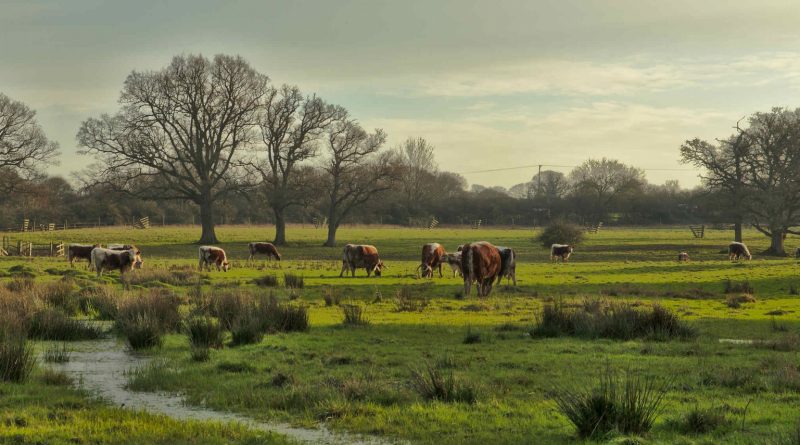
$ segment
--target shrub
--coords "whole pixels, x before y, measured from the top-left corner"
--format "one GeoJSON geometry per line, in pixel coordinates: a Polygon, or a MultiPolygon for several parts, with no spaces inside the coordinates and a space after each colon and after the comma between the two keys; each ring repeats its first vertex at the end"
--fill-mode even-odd
{"type": "Polygon", "coordinates": [[[731,423],[727,416],[724,408],[709,408],[703,409],[696,407],[684,416],[678,424],[678,429],[685,434],[706,434],[731,423]]]}
{"type": "Polygon", "coordinates": [[[629,303],[612,303],[587,301],[579,307],[569,306],[562,301],[556,301],[544,306],[541,313],[537,316],[537,323],[531,331],[531,335],[540,337],[573,336],[588,338],[609,338],[623,340],[638,338],[666,339],[675,338],[691,338],[696,336],[696,331],[684,322],[674,313],[659,305],[653,305],[650,310],[640,309],[629,303]]]}
{"type": "Polygon", "coordinates": [[[256,308],[255,302],[252,295],[244,292],[222,292],[210,296],[210,304],[209,308],[210,314],[218,318],[224,328],[230,329],[233,324],[247,314],[254,312],[256,308]]]}
{"type": "Polygon", "coordinates": [[[52,363],[65,363],[69,361],[71,352],[66,343],[61,343],[63,344],[50,346],[44,352],[43,357],[45,362],[52,363]]]}
{"type": "Polygon", "coordinates": [[[732,293],[755,294],[755,290],[748,280],[745,280],[741,282],[735,282],[728,279],[724,281],[724,293],[728,294],[732,293]]]}
{"type": "Polygon", "coordinates": [[[412,370],[410,384],[413,390],[426,400],[435,400],[445,402],[453,402],[473,404],[477,399],[477,391],[475,387],[465,382],[458,378],[451,372],[444,372],[440,369],[428,363],[425,368],[412,370]]]}
{"type": "Polygon", "coordinates": [[[4,381],[21,383],[26,381],[35,367],[36,363],[36,359],[33,347],[24,337],[19,335],[4,334],[0,341],[0,380],[4,381]]]}
{"type": "Polygon", "coordinates": [[[599,384],[595,387],[577,391],[569,390],[556,390],[555,401],[558,409],[575,427],[579,437],[596,439],[605,437],[615,431],[625,434],[641,434],[649,431],[659,411],[667,389],[666,385],[658,386],[651,377],[641,378],[629,372],[622,378],[607,369],[599,378],[599,384]]]}
{"type": "Polygon", "coordinates": [[[230,328],[230,330],[232,337],[232,345],[237,346],[237,345],[252,344],[261,342],[263,338],[263,329],[261,320],[254,315],[247,315],[241,317],[233,322],[230,328]]]}
{"type": "Polygon", "coordinates": [[[278,284],[278,278],[274,275],[265,275],[261,277],[253,280],[253,281],[257,286],[268,287],[276,287],[278,284]]]}
{"type": "Polygon", "coordinates": [[[189,341],[191,348],[219,348],[223,347],[224,333],[219,321],[210,317],[193,317],[186,321],[185,326],[185,330],[188,336],[189,341]]]}
{"type": "Polygon", "coordinates": [[[146,349],[163,345],[163,341],[162,337],[163,333],[161,320],[154,316],[149,311],[140,313],[132,314],[125,318],[118,319],[117,323],[119,328],[125,337],[130,348],[134,350],[146,349]]]}
{"type": "Polygon", "coordinates": [[[748,294],[742,294],[738,295],[727,295],[725,303],[728,307],[736,309],[740,308],[743,304],[750,303],[754,303],[756,300],[752,295],[748,294]]]}
{"type": "Polygon", "coordinates": [[[31,338],[43,340],[73,341],[84,340],[88,340],[100,338],[103,334],[102,330],[96,325],[87,323],[70,317],[59,310],[52,308],[48,308],[34,314],[30,322],[28,330],[28,334],[31,338]]]}
{"type": "Polygon", "coordinates": [[[542,233],[538,235],[537,240],[541,245],[547,248],[550,248],[552,244],[570,244],[572,245],[580,243],[584,237],[583,229],[573,224],[562,221],[554,221],[544,229],[542,233]]]}
{"type": "Polygon", "coordinates": [[[148,323],[157,323],[159,328],[160,332],[173,332],[179,330],[181,326],[181,319],[179,309],[181,302],[180,298],[174,293],[168,290],[160,289],[150,289],[150,290],[128,298],[122,301],[118,306],[117,321],[139,318],[143,315],[147,315],[148,323]]]}
{"type": "Polygon", "coordinates": [[[307,307],[301,305],[279,304],[275,298],[271,298],[267,301],[262,300],[260,303],[260,312],[263,318],[263,329],[267,332],[282,332],[305,331],[309,330],[309,319],[307,307]]]}
{"type": "Polygon", "coordinates": [[[796,422],[786,433],[780,434],[778,435],[773,443],[775,445],[800,445],[800,422],[796,422]]]}
{"type": "Polygon", "coordinates": [[[343,319],[343,324],[349,326],[365,326],[370,324],[366,316],[366,309],[364,306],[357,304],[341,304],[340,306],[342,310],[344,318],[343,319]]]}
{"type": "Polygon", "coordinates": [[[284,275],[284,281],[285,287],[293,289],[300,289],[304,288],[304,278],[301,276],[286,272],[284,275]]]}

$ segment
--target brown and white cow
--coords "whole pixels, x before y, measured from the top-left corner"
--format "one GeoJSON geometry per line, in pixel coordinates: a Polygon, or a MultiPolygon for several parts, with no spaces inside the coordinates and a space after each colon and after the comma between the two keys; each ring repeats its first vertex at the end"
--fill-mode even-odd
{"type": "Polygon", "coordinates": [[[134,245],[130,244],[109,244],[107,248],[110,250],[119,251],[126,251],[133,250],[136,255],[136,259],[134,263],[134,269],[141,269],[143,265],[143,261],[141,257],[141,250],[134,245]]]}
{"type": "Polygon", "coordinates": [[[421,270],[421,276],[424,278],[433,278],[434,269],[438,269],[440,278],[443,277],[442,271],[442,267],[446,254],[444,247],[438,243],[429,243],[422,246],[421,263],[418,269],[421,270]]]}
{"type": "Polygon", "coordinates": [[[461,266],[462,251],[459,251],[454,253],[445,255],[445,262],[450,266],[453,273],[453,277],[459,276],[463,276],[461,266]]]}
{"type": "Polygon", "coordinates": [[[103,271],[108,270],[119,270],[121,274],[129,271],[136,266],[137,258],[137,254],[135,250],[118,251],[99,247],[94,247],[91,252],[91,263],[97,273],[98,277],[102,276],[103,271]]]}
{"type": "Polygon", "coordinates": [[[741,258],[751,260],[752,256],[747,246],[743,243],[734,241],[729,244],[728,248],[729,256],[729,260],[733,261],[735,260],[737,261],[741,258]]]}
{"type": "Polygon", "coordinates": [[[686,252],[680,252],[677,257],[677,261],[680,262],[689,262],[690,258],[689,259],[689,254],[686,252]]]}
{"type": "Polygon", "coordinates": [[[368,278],[373,271],[376,277],[380,277],[382,270],[386,267],[380,259],[377,249],[371,245],[362,245],[346,244],[343,250],[342,269],[340,273],[341,278],[346,271],[350,271],[353,278],[357,268],[365,268],[368,278]]]}
{"type": "Polygon", "coordinates": [[[501,270],[497,280],[497,284],[500,284],[503,278],[507,278],[510,282],[511,280],[516,287],[516,253],[512,248],[497,246],[501,257],[501,270]]]}
{"type": "Polygon", "coordinates": [[[220,248],[212,246],[199,246],[199,261],[198,268],[202,271],[203,269],[210,271],[212,263],[216,267],[217,271],[223,270],[222,271],[227,272],[230,268],[225,251],[220,248]]]}
{"type": "Polygon", "coordinates": [[[74,261],[82,259],[87,261],[89,268],[92,264],[91,255],[91,251],[95,248],[100,246],[100,244],[89,245],[71,244],[67,247],[67,259],[71,267],[74,267],[74,261]]]}
{"type": "Polygon", "coordinates": [[[266,255],[270,259],[274,258],[279,261],[281,260],[281,256],[274,244],[267,242],[252,242],[248,244],[248,246],[250,255],[247,261],[252,261],[256,254],[262,254],[266,255]]]}
{"type": "Polygon", "coordinates": [[[551,261],[556,261],[560,258],[563,262],[567,262],[574,250],[574,245],[556,244],[551,244],[551,250],[550,255],[551,261]]]}
{"type": "Polygon", "coordinates": [[[462,254],[462,270],[464,278],[464,288],[465,296],[469,296],[472,284],[477,282],[478,296],[489,296],[494,282],[500,274],[502,267],[502,260],[499,249],[489,242],[482,241],[480,242],[470,243],[463,245],[462,254]]]}

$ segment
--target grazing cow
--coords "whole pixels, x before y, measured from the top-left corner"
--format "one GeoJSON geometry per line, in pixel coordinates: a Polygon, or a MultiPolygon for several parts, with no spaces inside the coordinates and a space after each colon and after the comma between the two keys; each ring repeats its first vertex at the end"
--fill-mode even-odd
{"type": "Polygon", "coordinates": [[[421,276],[424,278],[433,278],[434,269],[438,268],[440,278],[443,276],[442,271],[442,266],[444,261],[444,257],[447,255],[443,246],[438,243],[429,243],[422,246],[421,265],[417,268],[421,270],[421,276]]]}
{"type": "Polygon", "coordinates": [[[500,284],[503,278],[507,278],[510,282],[511,280],[516,287],[516,255],[514,250],[510,248],[497,246],[501,257],[501,270],[497,280],[497,284],[500,284]]]}
{"type": "Polygon", "coordinates": [[[450,266],[453,273],[453,277],[462,276],[461,261],[462,256],[462,252],[458,250],[458,252],[450,254],[445,254],[445,262],[450,266]]]}
{"type": "Polygon", "coordinates": [[[103,271],[108,270],[119,270],[121,274],[129,271],[136,266],[137,258],[137,253],[134,249],[123,251],[114,250],[98,247],[94,247],[91,252],[91,263],[97,273],[98,277],[102,276],[103,271]]]}
{"type": "Polygon", "coordinates": [[[373,271],[376,277],[380,277],[382,270],[386,267],[379,257],[378,251],[374,246],[368,245],[362,245],[346,244],[343,250],[342,269],[340,273],[341,278],[346,271],[351,271],[353,278],[357,268],[365,268],[368,278],[373,271]]]}
{"type": "Polygon", "coordinates": [[[86,260],[90,268],[92,264],[91,255],[91,251],[95,248],[100,246],[100,244],[88,245],[70,244],[67,249],[67,259],[71,267],[74,267],[74,261],[77,259],[82,259],[86,260]]]}
{"type": "Polygon", "coordinates": [[[205,269],[209,271],[211,270],[211,264],[215,265],[217,271],[223,270],[222,271],[227,272],[230,268],[225,251],[220,248],[212,246],[199,246],[199,262],[198,266],[201,271],[205,269]]]}
{"type": "Polygon", "coordinates": [[[141,257],[141,250],[134,245],[128,244],[109,244],[108,247],[109,250],[120,251],[126,251],[133,250],[136,255],[136,260],[134,263],[134,269],[140,269],[143,265],[143,261],[141,257]]]}
{"type": "Polygon", "coordinates": [[[481,242],[469,243],[464,245],[462,251],[462,270],[464,278],[464,288],[465,296],[469,296],[472,285],[476,281],[479,296],[488,296],[491,291],[493,282],[497,279],[500,274],[502,267],[502,260],[499,249],[487,242],[483,241],[481,242]]]}
{"type": "Polygon", "coordinates": [[[751,260],[752,256],[747,247],[744,243],[734,241],[729,244],[728,248],[729,256],[729,260],[733,261],[735,260],[737,261],[741,258],[751,260]]]}
{"type": "Polygon", "coordinates": [[[563,262],[567,262],[574,249],[574,245],[555,244],[551,244],[551,253],[550,255],[551,261],[556,261],[560,258],[563,262]]]}
{"type": "Polygon", "coordinates": [[[270,259],[274,258],[279,261],[281,260],[281,256],[276,247],[272,243],[266,242],[250,242],[248,246],[250,254],[248,261],[252,261],[255,255],[260,254],[264,254],[270,259]]]}
{"type": "Polygon", "coordinates": [[[677,261],[680,262],[687,262],[690,260],[689,255],[687,252],[680,252],[677,257],[677,261]]]}

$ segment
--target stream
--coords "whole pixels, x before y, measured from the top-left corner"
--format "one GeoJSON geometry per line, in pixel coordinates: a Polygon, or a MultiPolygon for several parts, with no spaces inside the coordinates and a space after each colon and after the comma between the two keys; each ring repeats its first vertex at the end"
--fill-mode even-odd
{"type": "Polygon", "coordinates": [[[302,443],[331,445],[350,444],[381,445],[396,443],[373,437],[358,436],[342,433],[334,433],[324,427],[313,429],[295,427],[285,423],[260,422],[244,416],[197,407],[187,406],[182,397],[163,393],[132,391],[126,388],[128,371],[147,365],[150,358],[127,353],[122,344],[113,339],[69,343],[73,350],[67,363],[48,364],[54,370],[61,371],[73,378],[77,385],[114,406],[164,415],[180,420],[194,420],[238,423],[252,429],[282,434],[302,443]]]}

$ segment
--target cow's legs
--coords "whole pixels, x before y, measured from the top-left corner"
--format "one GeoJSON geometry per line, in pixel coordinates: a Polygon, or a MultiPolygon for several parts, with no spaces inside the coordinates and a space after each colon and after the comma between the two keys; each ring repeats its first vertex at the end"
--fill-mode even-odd
{"type": "Polygon", "coordinates": [[[342,268],[339,277],[341,278],[345,272],[347,268],[347,264],[344,260],[342,263],[342,268]]]}

